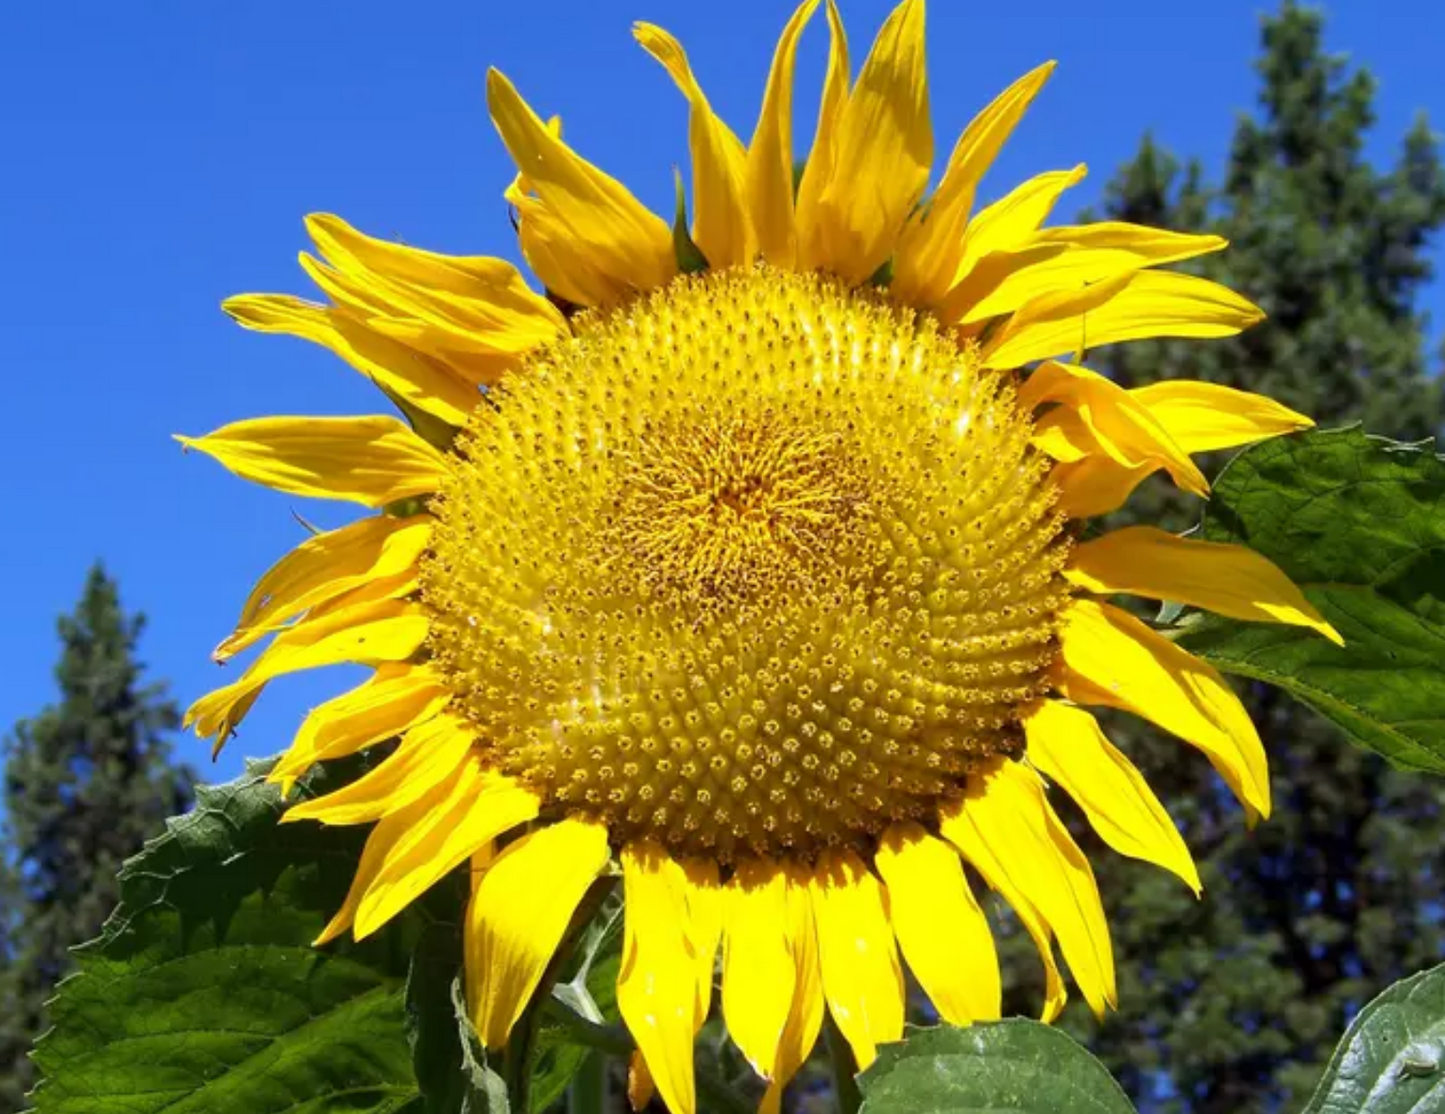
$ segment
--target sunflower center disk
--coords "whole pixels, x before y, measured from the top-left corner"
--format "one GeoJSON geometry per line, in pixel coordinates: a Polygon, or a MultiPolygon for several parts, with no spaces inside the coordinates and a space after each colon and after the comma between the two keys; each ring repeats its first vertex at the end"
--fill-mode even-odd
{"type": "Polygon", "coordinates": [[[1044,459],[1028,445],[1030,425],[1005,378],[984,370],[928,319],[820,278],[756,268],[683,279],[619,311],[577,319],[575,335],[543,351],[473,418],[443,497],[422,593],[432,617],[431,650],[491,759],[544,794],[556,811],[597,815],[620,841],[651,836],[683,855],[812,859],[826,845],[869,843],[893,820],[929,816],[983,759],[1022,750],[1019,709],[1044,691],[1067,589],[1060,573],[1068,549],[1044,459]]]}

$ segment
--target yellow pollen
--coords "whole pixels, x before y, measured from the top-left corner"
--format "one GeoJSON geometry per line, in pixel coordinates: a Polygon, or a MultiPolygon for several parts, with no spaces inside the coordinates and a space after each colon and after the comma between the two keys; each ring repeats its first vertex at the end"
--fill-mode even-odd
{"type": "Polygon", "coordinates": [[[867,846],[894,819],[928,817],[988,757],[1022,753],[1019,709],[1045,692],[1068,588],[1060,575],[1068,547],[1045,459],[1029,445],[1030,419],[1016,404],[1010,377],[980,369],[973,351],[939,332],[932,319],[823,278],[753,267],[683,278],[620,309],[576,317],[573,335],[539,352],[474,414],[439,500],[432,552],[423,569],[423,599],[432,617],[431,652],[493,761],[539,790],[553,812],[589,814],[607,822],[616,842],[653,837],[682,855],[811,859],[829,845],[867,846]]]}

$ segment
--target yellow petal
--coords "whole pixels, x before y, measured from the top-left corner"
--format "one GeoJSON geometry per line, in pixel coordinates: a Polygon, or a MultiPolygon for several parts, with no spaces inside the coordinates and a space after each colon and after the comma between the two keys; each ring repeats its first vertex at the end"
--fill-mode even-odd
{"type": "Polygon", "coordinates": [[[1202,888],[1192,856],[1168,814],[1134,764],[1107,739],[1093,716],[1083,709],[1056,701],[1044,701],[1035,706],[1024,719],[1029,762],[1064,788],[1079,805],[1100,837],[1119,853],[1154,863],[1178,875],[1198,895],[1202,888]]]}
{"type": "Polygon", "coordinates": [[[184,447],[205,452],[238,476],[283,492],[310,497],[348,500],[378,508],[405,498],[435,493],[448,468],[442,455],[397,418],[378,417],[273,417],[234,422],[199,438],[175,436],[184,447]]]}
{"type": "Polygon", "coordinates": [[[385,818],[373,827],[365,844],[348,892],[341,907],[313,943],[317,948],[334,939],[352,927],[359,903],[374,881],[380,869],[399,841],[436,801],[438,795],[432,794],[385,818]]]}
{"type": "MultiPolygon", "coordinates": [[[[391,318],[412,319],[410,328],[403,326],[397,335],[429,342],[428,347],[455,351],[519,355],[551,342],[568,328],[564,317],[556,307],[530,289],[514,265],[497,258],[448,256],[366,236],[335,215],[317,213],[307,218],[307,227],[318,249],[334,269],[325,271],[324,280],[338,282],[343,302],[348,288],[364,292],[363,306],[380,304],[388,311],[369,324],[387,334],[391,318]]],[[[336,298],[339,291],[325,287],[336,298]]]]}
{"type": "Polygon", "coordinates": [[[723,891],[718,879],[717,865],[714,861],[684,860],[681,864],[681,877],[687,914],[687,940],[693,954],[696,998],[695,1007],[696,1026],[699,1030],[710,1012],[717,954],[723,930],[723,891]]]}
{"type": "Polygon", "coordinates": [[[749,263],[755,250],[747,213],[745,176],[746,152],[739,139],[713,111],[692,71],[681,43],[656,25],[641,22],[634,24],[633,33],[640,45],[661,63],[690,103],[689,138],[692,159],[694,206],[693,239],[711,266],[719,268],[749,263]]]}
{"type": "Polygon", "coordinates": [[[1038,775],[1019,762],[1004,760],[988,772],[974,777],[962,808],[1000,865],[1057,937],[1076,982],[1094,1012],[1100,1015],[1118,1001],[1108,928],[1094,876],[1088,862],[1047,801],[1038,775]]]}
{"type": "Polygon", "coordinates": [[[608,865],[609,852],[605,825],[568,817],[538,829],[509,844],[489,866],[474,889],[467,912],[465,946],[469,1009],[485,1047],[502,1049],[552,959],[585,892],[608,865]]]}
{"type": "Polygon", "coordinates": [[[868,280],[889,257],[906,220],[926,187],[932,163],[933,143],[929,119],[924,44],[924,6],[921,0],[903,0],[880,30],[838,120],[827,184],[818,199],[824,251],[820,258],[806,262],[833,272],[854,284],[868,280]]]}
{"type": "Polygon", "coordinates": [[[797,253],[792,136],[794,73],[799,37],[818,5],[818,0],[803,0],[787,24],[776,47],[759,117],[746,154],[745,177],[747,207],[759,251],[767,262],[782,270],[794,270],[797,253]]]}
{"type": "Polygon", "coordinates": [[[1052,403],[1060,404],[1035,422],[1035,444],[1057,459],[1074,463],[1101,453],[1124,468],[1166,468],[1181,489],[1205,496],[1209,489],[1203,474],[1147,408],[1143,407],[1129,393],[1102,376],[1083,367],[1050,361],[1034,371],[1019,390],[1020,405],[1030,408],[1052,403]]]}
{"type": "Polygon", "coordinates": [[[895,274],[889,290],[901,303],[934,307],[943,299],[959,270],[964,251],[965,233],[978,185],[1017,124],[1054,69],[1052,60],[1018,79],[971,122],[955,146],[938,187],[926,205],[911,215],[899,240],[895,258],[895,274]]]}
{"type": "Polygon", "coordinates": [[[874,862],[887,888],[887,910],[905,960],[941,1016],[950,1024],[963,1026],[977,1020],[996,1020],[1001,1014],[1001,982],[994,941],[985,916],[965,878],[956,850],[929,835],[916,823],[906,822],[893,825],[882,837],[874,862]]]}
{"type": "Polygon", "coordinates": [[[390,850],[357,909],[352,933],[358,940],[370,935],[485,844],[520,824],[536,818],[540,802],[534,793],[508,778],[482,769],[474,758],[462,762],[454,779],[432,806],[390,850]]]}
{"type": "Polygon", "coordinates": [[[646,843],[624,846],[620,856],[623,870],[625,911],[623,958],[617,989],[618,1006],[663,1100],[672,1114],[695,1114],[696,1102],[693,1067],[693,1042],[697,1028],[696,955],[688,940],[689,923],[685,883],[681,869],[658,845],[646,843]]]}
{"type": "Polygon", "coordinates": [[[1076,600],[1066,613],[1060,637],[1066,695],[1080,704],[1108,704],[1140,715],[1203,751],[1251,815],[1268,816],[1270,807],[1267,760],[1257,732],[1237,697],[1215,670],[1121,610],[1095,601],[1076,600]]]}
{"type": "Polygon", "coordinates": [[[358,779],[329,794],[301,802],[284,813],[283,822],[311,820],[330,825],[347,825],[374,821],[407,806],[454,776],[476,739],[476,729],[469,721],[444,713],[407,731],[394,751],[377,766],[358,779]]]}
{"type": "Polygon", "coordinates": [[[1034,298],[1015,313],[982,350],[986,366],[1004,369],[1019,367],[1039,360],[1129,340],[1165,337],[1222,337],[1234,335],[1263,318],[1258,308],[1229,289],[1211,281],[1186,274],[1145,270],[1126,273],[1082,289],[1051,293],[1034,298]]]}
{"type": "Polygon", "coordinates": [[[1195,453],[1235,447],[1278,435],[1312,427],[1315,422],[1265,396],[1209,383],[1174,379],[1131,390],[1130,395],[1147,409],[1185,451],[1195,453]]]}
{"type": "Polygon", "coordinates": [[[814,137],[797,189],[796,212],[798,239],[797,269],[806,271],[818,268],[827,255],[826,226],[821,209],[821,199],[832,179],[837,158],[839,126],[848,100],[850,73],[848,49],[845,29],[835,0],[825,0],[830,33],[830,54],[814,137]]]}
{"type": "Polygon", "coordinates": [[[428,627],[426,616],[405,601],[386,600],[365,603],[318,618],[307,619],[282,631],[238,680],[197,700],[186,713],[184,726],[194,726],[201,738],[217,737],[219,747],[238,723],[262,687],[272,679],[285,674],[345,662],[370,663],[405,660],[424,642],[428,627]]]}
{"type": "Polygon", "coordinates": [[[1223,249],[1228,243],[1219,236],[1176,233],[1119,222],[1107,222],[1042,230],[1020,256],[1023,265],[1010,268],[1007,273],[975,284],[973,272],[959,287],[960,298],[952,294],[940,313],[965,326],[1016,311],[1031,300],[1052,291],[1079,290],[1122,272],[1174,262],[1223,249]],[[1025,254],[1030,250],[1040,253],[1031,260],[1025,254]],[[1041,253],[1040,248],[1054,247],[1052,254],[1041,253]]]}
{"type": "MultiPolygon", "coordinates": [[[[579,157],[537,117],[505,77],[494,69],[488,73],[487,94],[493,122],[529,187],[566,236],[548,245],[565,269],[574,258],[585,261],[584,267],[606,279],[603,301],[616,300],[635,290],[647,291],[663,286],[678,272],[669,226],[643,206],[621,184],[579,157]]],[[[567,279],[565,270],[560,275],[537,270],[549,289],[561,290],[567,279]]],[[[536,270],[537,261],[528,258],[536,270]]]]}
{"type": "Polygon", "coordinates": [[[1067,1001],[1067,992],[1053,947],[1053,935],[1047,922],[1012,875],[1011,869],[987,839],[963,800],[945,805],[939,812],[939,831],[981,874],[989,886],[1003,896],[1034,943],[1045,970],[1045,991],[1041,1019],[1048,1024],[1056,1020],[1067,1001]]]}
{"type": "Polygon", "coordinates": [[[1083,163],[1070,169],[1042,173],[1020,184],[1002,198],[985,208],[968,225],[967,236],[955,280],[961,281],[978,261],[996,252],[1014,250],[1031,241],[1064,192],[1084,179],[1088,169],[1083,163]]]}
{"type": "Polygon", "coordinates": [[[234,632],[219,644],[212,657],[223,662],[279,627],[286,619],[372,580],[393,576],[415,566],[430,537],[430,517],[399,518],[374,515],[341,528],[311,536],[264,573],[246,601],[234,632]]]}
{"type": "Polygon", "coordinates": [[[763,861],[742,861],[725,888],[725,932],[722,1001],[725,1020],[733,1042],[760,1076],[769,1081],[774,1075],[779,1043],[792,1006],[796,969],[789,944],[788,881],[784,867],[763,861]]]}
{"type": "Polygon", "coordinates": [[[1343,640],[1280,569],[1262,555],[1247,547],[1183,538],[1152,527],[1136,526],[1115,531],[1076,546],[1065,574],[1074,585],[1096,594],[1124,593],[1191,605],[1244,621],[1269,622],[1310,627],[1341,646],[1343,640]]]}
{"type": "Polygon", "coordinates": [[[384,665],[364,684],[311,710],[290,746],[266,779],[281,784],[283,794],[289,793],[293,783],[315,763],[348,755],[396,735],[436,715],[451,700],[451,691],[438,676],[425,667],[384,665]]]}
{"type": "Polygon", "coordinates": [[[794,971],[794,980],[791,987],[791,1005],[777,1049],[774,1074],[759,1108],[759,1114],[779,1114],[783,1089],[810,1056],[822,1025],[824,1006],[821,971],[808,874],[802,867],[785,867],[787,878],[787,910],[785,933],[794,971]]]}
{"type": "Polygon", "coordinates": [[[456,368],[443,364],[377,332],[341,310],[282,295],[241,295],[224,301],[223,310],[243,327],[259,332],[297,336],[328,348],[390,395],[453,426],[463,426],[479,401],[476,384],[456,368]]]}
{"type": "Polygon", "coordinates": [[[823,991],[830,1012],[852,1049],[860,1069],[865,1069],[874,1061],[878,1044],[901,1039],[904,1020],[904,987],[896,946],[887,918],[882,886],[852,851],[833,851],[821,856],[814,869],[810,884],[819,948],[823,991]]]}

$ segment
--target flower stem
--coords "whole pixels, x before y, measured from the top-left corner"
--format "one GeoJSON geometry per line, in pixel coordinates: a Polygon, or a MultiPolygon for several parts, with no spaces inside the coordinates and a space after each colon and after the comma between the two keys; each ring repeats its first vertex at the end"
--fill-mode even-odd
{"type": "Polygon", "coordinates": [[[607,1109],[607,1061],[601,1053],[593,1049],[584,1059],[574,1075],[567,1092],[567,1114],[603,1114],[607,1109]]]}
{"type": "Polygon", "coordinates": [[[850,1046],[829,1014],[825,1023],[825,1037],[832,1071],[835,1093],[840,1114],[857,1114],[861,1104],[861,1094],[856,1082],[858,1066],[850,1046]]]}

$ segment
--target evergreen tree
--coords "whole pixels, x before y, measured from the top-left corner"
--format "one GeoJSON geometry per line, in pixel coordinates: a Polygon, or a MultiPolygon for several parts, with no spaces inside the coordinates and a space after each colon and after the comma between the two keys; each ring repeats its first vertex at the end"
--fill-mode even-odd
{"type": "Polygon", "coordinates": [[[165,735],[179,726],[179,713],[159,684],[142,684],[142,666],[134,657],[144,618],[123,611],[115,582],[98,566],[91,571],[76,611],[58,621],[63,653],[56,671],[61,700],[35,717],[17,724],[5,747],[5,809],[4,914],[0,930],[0,1109],[18,1111],[24,1107],[23,1095],[34,1082],[26,1052],[44,1027],[44,1004],[69,967],[68,949],[94,936],[117,899],[115,876],[122,862],[160,831],[165,818],[188,807],[192,773],[171,765],[165,735]]]}
{"type": "MultiPolygon", "coordinates": [[[[1202,902],[1158,871],[1108,855],[1085,833],[1111,915],[1120,970],[1121,1011],[1098,1026],[1075,1008],[1068,1021],[1098,1052],[1144,1110],[1234,1114],[1299,1109],[1355,1009],[1389,983],[1443,958],[1445,880],[1429,851],[1445,843],[1445,790],[1439,781],[1392,771],[1383,762],[1351,747],[1338,730],[1265,685],[1241,689],[1270,755],[1275,814],[1252,832],[1206,762],[1177,743],[1112,717],[1106,726],[1142,769],[1182,828],[1200,866],[1206,891],[1202,902]]],[[[1222,187],[1208,190],[1197,165],[1182,167],[1149,138],[1112,184],[1106,203],[1109,218],[1221,233],[1232,245],[1194,268],[1260,302],[1269,320],[1231,341],[1138,344],[1099,353],[1092,364],[1128,387],[1164,378],[1198,378],[1270,395],[1332,427],[1359,420],[1372,432],[1410,440],[1436,435],[1445,421],[1439,384],[1427,375],[1424,324],[1415,299],[1431,272],[1423,251],[1445,219],[1445,178],[1435,140],[1423,119],[1406,134],[1396,167],[1384,173],[1362,159],[1363,138],[1373,122],[1371,75],[1323,52],[1321,14],[1291,3],[1263,23],[1259,117],[1239,122],[1222,187]]],[[[1134,515],[1182,529],[1198,520],[1198,504],[1155,480],[1136,495],[1134,515]]],[[[1038,963],[1011,949],[1008,960],[1026,978],[1038,963]]]]}

